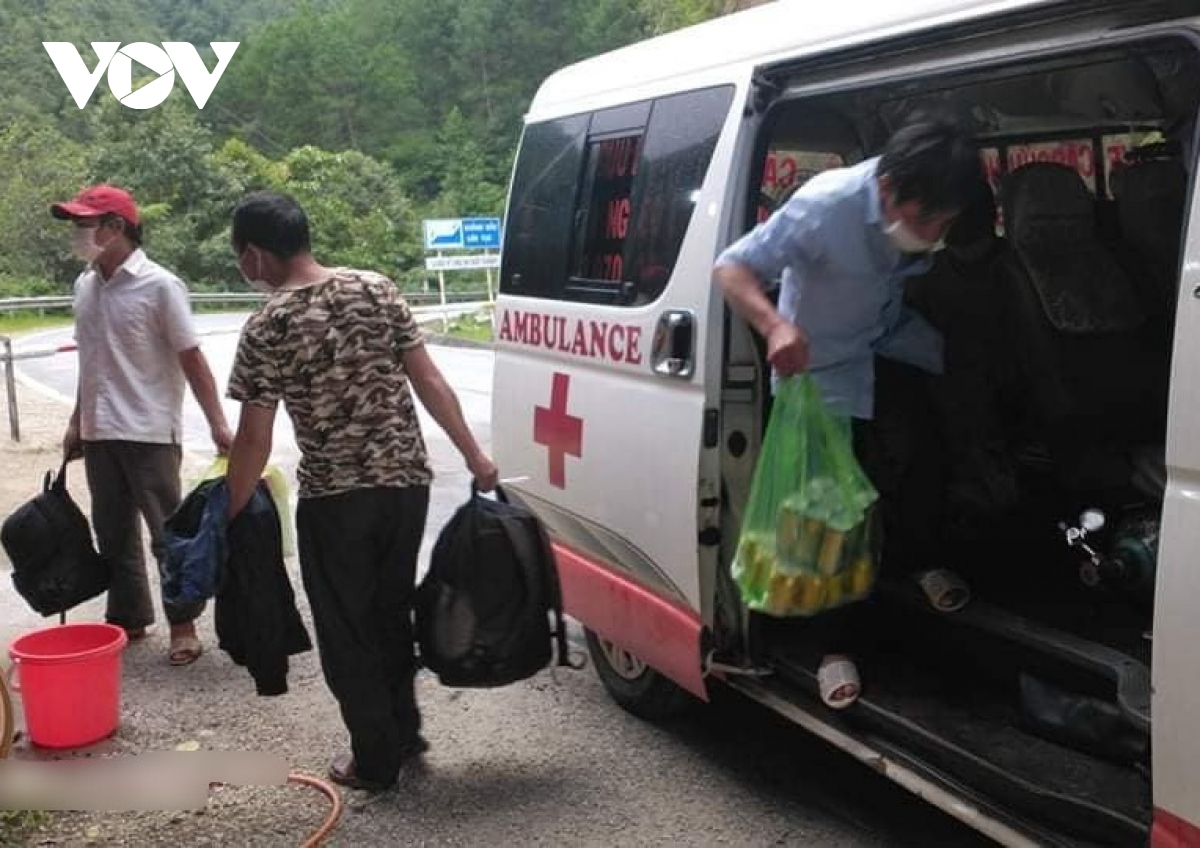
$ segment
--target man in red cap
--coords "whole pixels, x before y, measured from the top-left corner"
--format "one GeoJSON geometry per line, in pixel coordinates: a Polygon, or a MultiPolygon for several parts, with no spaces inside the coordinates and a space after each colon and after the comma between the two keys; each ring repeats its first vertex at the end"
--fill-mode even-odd
{"type": "MultiPolygon", "coordinates": [[[[217,451],[225,454],[233,440],[209,365],[199,346],[185,284],[172,273],[150,260],[142,249],[142,227],[138,207],[128,192],[109,184],[85,188],[73,200],[51,206],[53,217],[73,222],[72,249],[88,265],[76,281],[74,307],[79,373],[76,404],[62,443],[67,460],[83,456],[92,503],[92,521],[100,551],[113,565],[113,579],[107,595],[106,620],[124,627],[132,639],[143,636],[155,617],[138,524],[139,513],[149,527],[152,549],[161,570],[165,551],[164,522],[181,502],[182,406],[185,382],[190,386],[206,416],[217,451]]],[[[163,606],[171,630],[170,663],[184,666],[199,657],[202,648],[193,625],[204,605],[163,606]]]]}

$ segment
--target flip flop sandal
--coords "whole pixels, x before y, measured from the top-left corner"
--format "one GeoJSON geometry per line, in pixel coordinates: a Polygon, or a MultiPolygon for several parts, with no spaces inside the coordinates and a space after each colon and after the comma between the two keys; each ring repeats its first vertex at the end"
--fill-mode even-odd
{"type": "Polygon", "coordinates": [[[818,670],[817,677],[820,696],[823,702],[832,709],[839,710],[847,708],[857,700],[861,692],[861,683],[857,668],[853,661],[844,659],[824,659],[818,670]]]}
{"type": "Polygon", "coordinates": [[[172,640],[169,655],[169,663],[173,666],[184,666],[195,662],[201,655],[203,651],[203,646],[197,637],[182,637],[172,640]]]}
{"type": "Polygon", "coordinates": [[[352,754],[343,754],[334,760],[328,770],[328,778],[334,783],[349,788],[372,792],[381,792],[390,788],[389,784],[360,778],[356,773],[355,762],[352,754]]]}
{"type": "Polygon", "coordinates": [[[958,575],[946,569],[934,569],[917,576],[917,581],[931,606],[939,612],[948,613],[959,611],[969,603],[971,596],[970,589],[958,575]]]}

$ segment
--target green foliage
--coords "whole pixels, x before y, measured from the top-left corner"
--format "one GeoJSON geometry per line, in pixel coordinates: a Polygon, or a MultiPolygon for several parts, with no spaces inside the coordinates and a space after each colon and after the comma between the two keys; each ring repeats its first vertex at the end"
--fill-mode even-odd
{"type": "Polygon", "coordinates": [[[450,321],[446,329],[446,335],[474,342],[489,343],[494,340],[493,319],[493,313],[489,310],[484,310],[476,313],[458,317],[450,321]]]}
{"type": "MultiPolygon", "coordinates": [[[[317,253],[324,262],[373,267],[415,286],[425,279],[419,228],[422,216],[500,215],[525,108],[540,82],[555,69],[576,60],[727,11],[736,4],[726,0],[309,0],[76,0],[68,5],[44,0],[0,0],[0,106],[0,226],[0,292],[66,292],[80,265],[68,252],[69,225],[52,220],[47,208],[89,182],[114,182],[133,191],[144,212],[147,252],[197,288],[241,288],[228,240],[230,211],[245,193],[266,188],[292,193],[309,211],[317,253]],[[112,99],[103,76],[85,110],[78,109],[40,43],[50,40],[73,42],[89,68],[96,62],[90,41],[182,40],[196,44],[211,70],[215,61],[207,42],[230,40],[241,44],[204,110],[197,110],[179,80],[168,102],[148,111],[130,110],[112,99]]],[[[470,274],[449,277],[452,287],[481,286],[470,274]]]]}
{"type": "Polygon", "coordinates": [[[0,127],[0,161],[18,164],[0,172],[0,265],[0,278],[20,278],[50,280],[68,280],[67,273],[72,264],[65,233],[57,231],[49,214],[49,206],[53,199],[72,194],[80,187],[84,164],[84,153],[80,147],[63,136],[47,121],[29,120],[0,127]]]}
{"type": "Polygon", "coordinates": [[[38,827],[46,824],[50,819],[49,813],[39,811],[28,811],[0,810],[0,845],[17,844],[30,834],[29,833],[38,827]]]}
{"type": "Polygon", "coordinates": [[[420,260],[420,236],[411,205],[390,168],[360,152],[329,153],[312,147],[304,147],[291,152],[284,161],[286,172],[285,188],[305,207],[315,225],[314,249],[327,263],[374,268],[394,276],[420,260]]]}

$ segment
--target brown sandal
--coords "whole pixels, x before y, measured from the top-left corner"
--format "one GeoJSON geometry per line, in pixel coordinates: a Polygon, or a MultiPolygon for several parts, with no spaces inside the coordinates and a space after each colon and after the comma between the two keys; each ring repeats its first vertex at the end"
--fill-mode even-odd
{"type": "Polygon", "coordinates": [[[354,758],[351,754],[343,754],[334,760],[330,766],[328,772],[329,779],[336,784],[349,788],[372,792],[380,792],[389,789],[394,783],[388,784],[381,782],[368,780],[361,778],[356,774],[354,758]]]}
{"type": "Polygon", "coordinates": [[[172,639],[169,655],[169,663],[174,666],[184,666],[194,662],[202,655],[203,647],[197,636],[185,636],[172,639]]]}

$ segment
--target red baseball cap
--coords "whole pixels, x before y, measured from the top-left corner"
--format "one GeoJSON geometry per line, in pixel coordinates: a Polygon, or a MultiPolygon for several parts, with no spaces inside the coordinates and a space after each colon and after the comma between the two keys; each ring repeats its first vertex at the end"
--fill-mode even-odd
{"type": "Polygon", "coordinates": [[[75,198],[67,202],[54,204],[51,208],[51,213],[55,218],[68,220],[72,219],[97,217],[106,214],[114,214],[134,225],[140,224],[139,210],[131,195],[127,191],[111,185],[97,185],[82,189],[75,198]]]}

